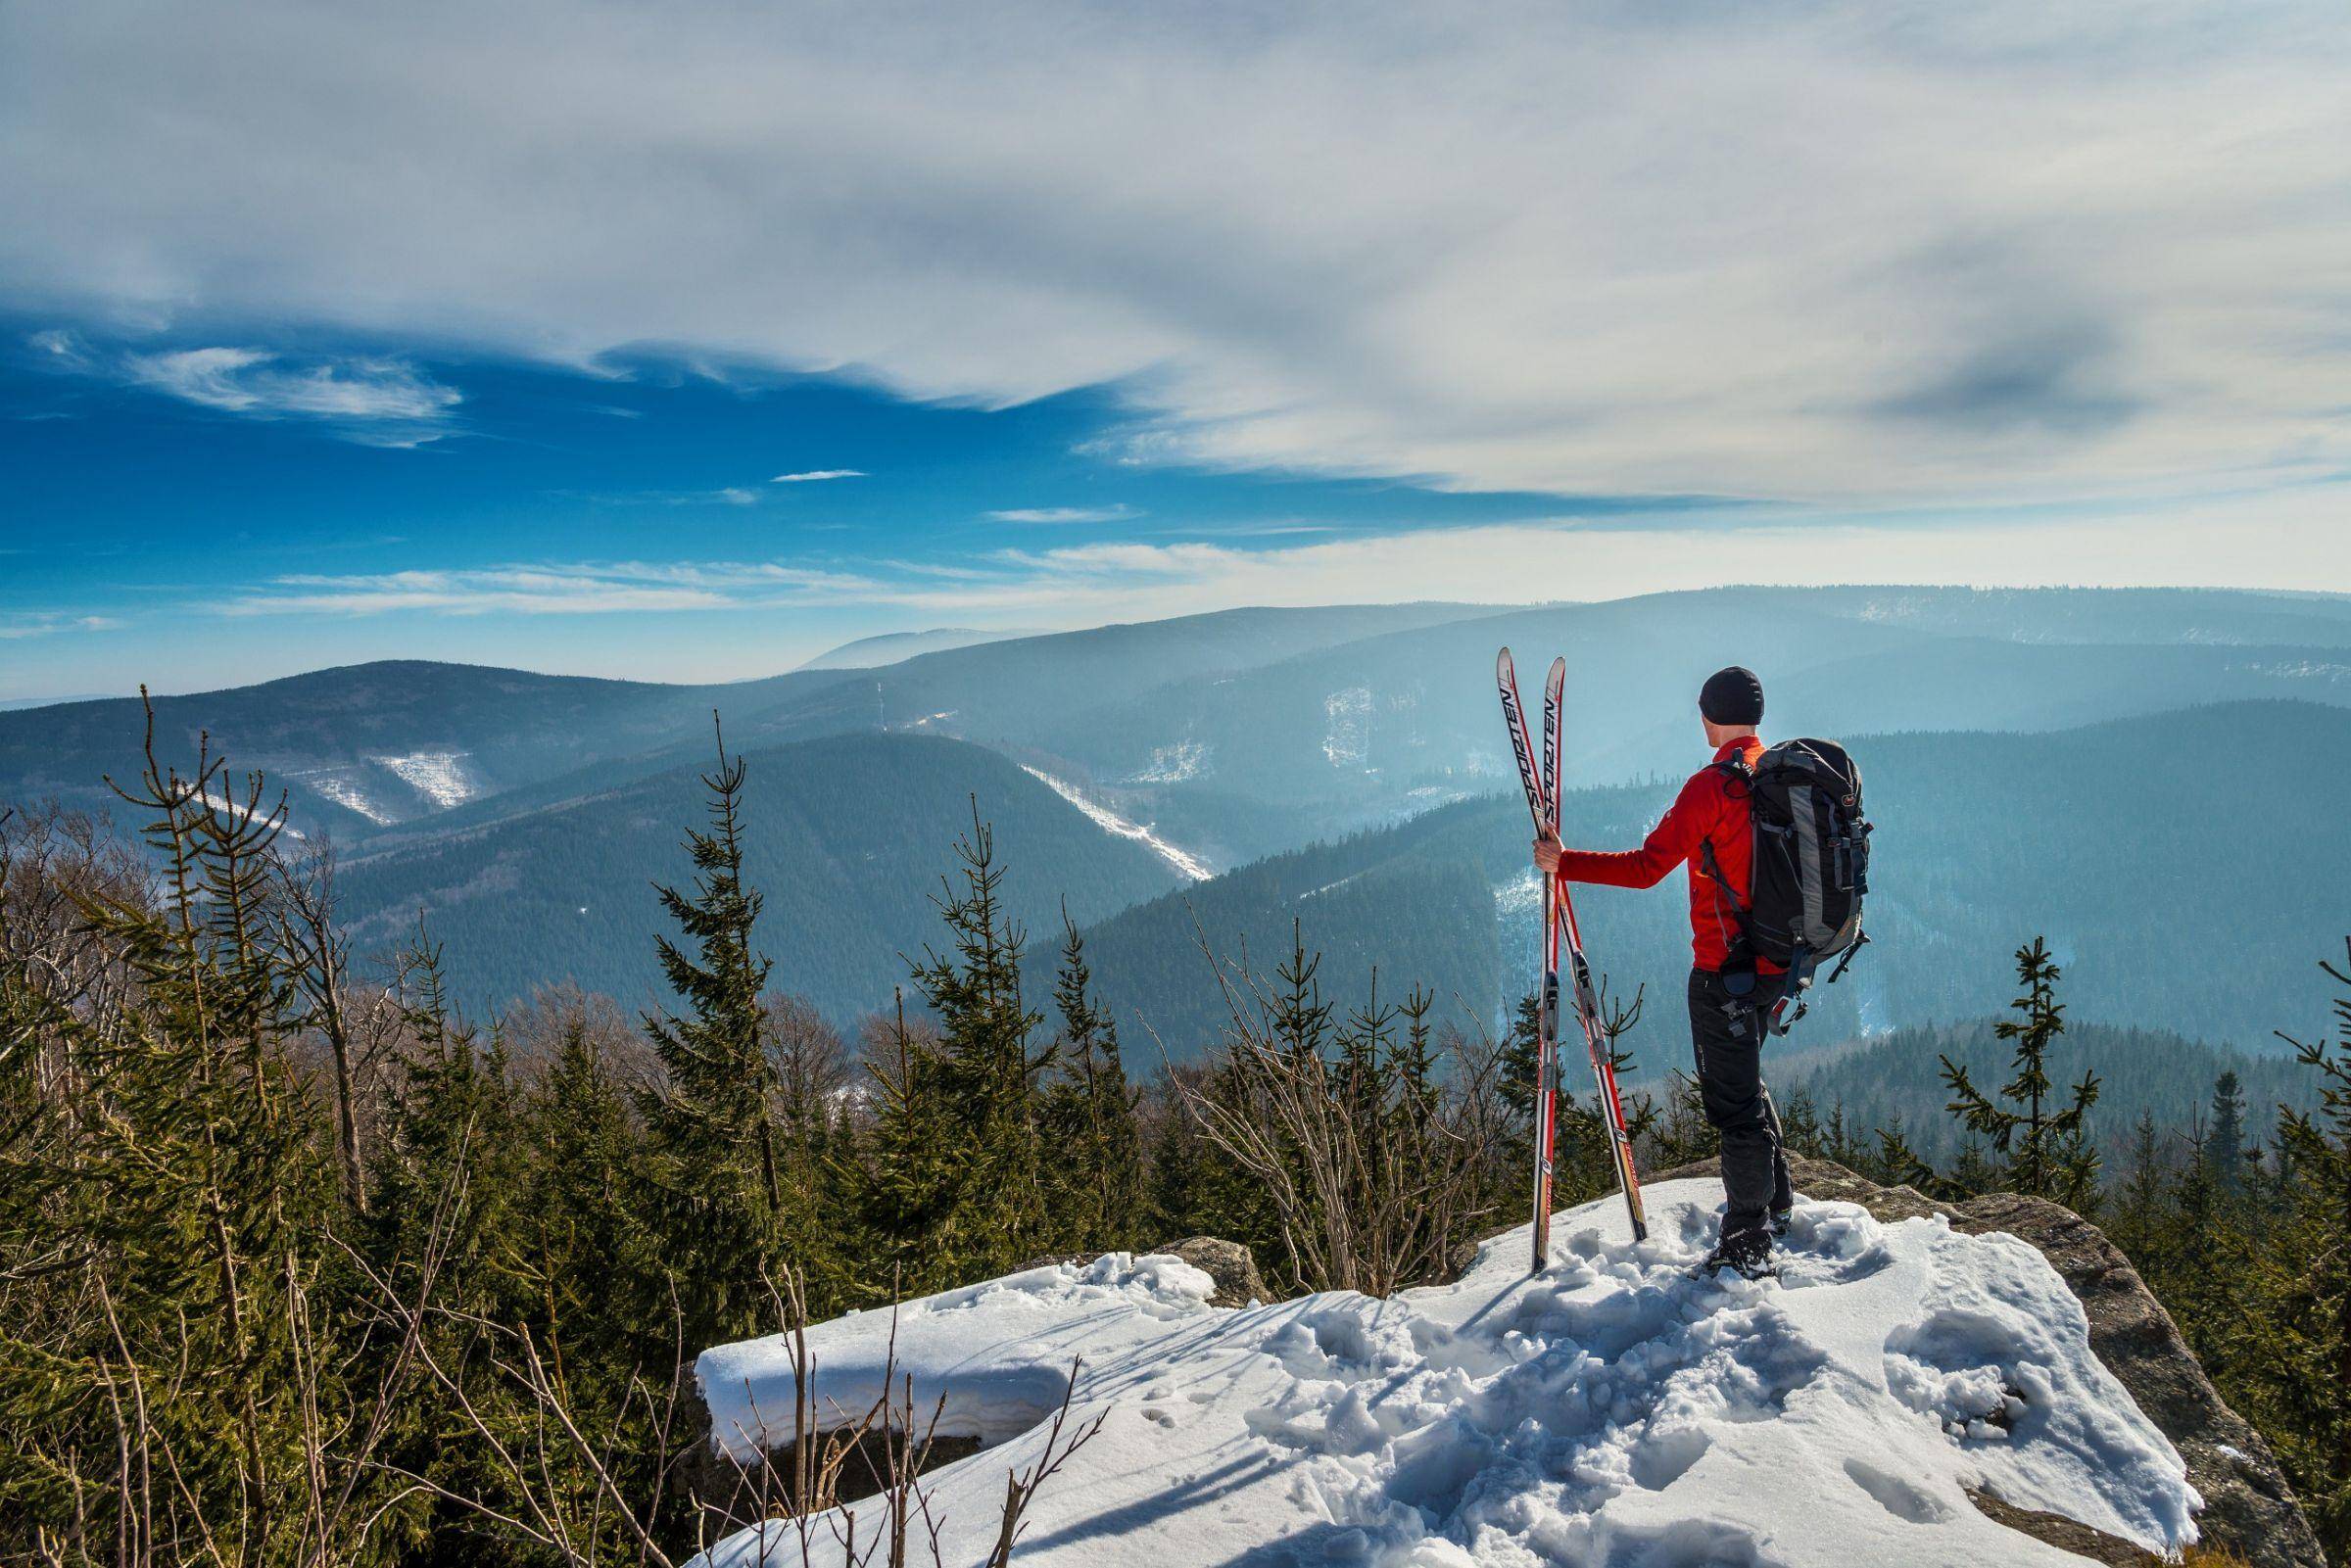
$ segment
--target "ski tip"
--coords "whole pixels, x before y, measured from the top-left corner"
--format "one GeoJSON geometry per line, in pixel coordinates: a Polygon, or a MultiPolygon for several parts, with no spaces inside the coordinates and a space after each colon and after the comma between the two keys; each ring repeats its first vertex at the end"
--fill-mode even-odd
{"type": "Polygon", "coordinates": [[[1513,662],[1511,649],[1505,644],[1499,649],[1496,662],[1497,673],[1508,673],[1513,670],[1513,662]]]}
{"type": "Polygon", "coordinates": [[[1556,686],[1563,683],[1566,667],[1563,655],[1555,657],[1550,668],[1550,675],[1551,683],[1556,686]]]}

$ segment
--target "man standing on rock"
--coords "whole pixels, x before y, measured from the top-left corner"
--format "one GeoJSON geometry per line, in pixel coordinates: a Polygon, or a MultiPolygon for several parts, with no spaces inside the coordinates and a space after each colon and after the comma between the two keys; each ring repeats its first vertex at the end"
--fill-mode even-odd
{"type": "MultiPolygon", "coordinates": [[[[1750,669],[1732,665],[1705,680],[1698,704],[1712,762],[1692,776],[1640,848],[1621,852],[1566,850],[1547,828],[1533,843],[1537,871],[1563,881],[1642,888],[1655,886],[1677,866],[1687,865],[1695,960],[1688,988],[1698,1080],[1707,1120],[1719,1133],[1727,1204],[1718,1244],[1703,1265],[1708,1271],[1728,1267],[1751,1279],[1770,1274],[1773,1237],[1785,1233],[1793,1199],[1777,1115],[1760,1072],[1761,1028],[1750,995],[1733,996],[1724,979],[1751,892],[1751,828],[1747,784],[1764,747],[1756,733],[1764,710],[1761,683],[1750,669]]],[[[1747,959],[1766,974],[1779,972],[1769,961],[1747,959]]]]}

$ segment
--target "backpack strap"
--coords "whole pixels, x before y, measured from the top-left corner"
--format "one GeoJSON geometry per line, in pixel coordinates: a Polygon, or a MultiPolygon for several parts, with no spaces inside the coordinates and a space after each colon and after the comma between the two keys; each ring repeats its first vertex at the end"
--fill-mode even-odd
{"type": "MultiPolygon", "coordinates": [[[[1709,764],[1709,769],[1725,777],[1725,794],[1734,798],[1747,798],[1756,778],[1756,772],[1747,761],[1742,753],[1709,764]],[[1744,792],[1733,794],[1732,783],[1746,786],[1744,792]]],[[[1749,905],[1730,885],[1724,876],[1714,853],[1710,838],[1702,838],[1700,849],[1701,870],[1728,894],[1734,913],[1743,928],[1749,905]]]]}

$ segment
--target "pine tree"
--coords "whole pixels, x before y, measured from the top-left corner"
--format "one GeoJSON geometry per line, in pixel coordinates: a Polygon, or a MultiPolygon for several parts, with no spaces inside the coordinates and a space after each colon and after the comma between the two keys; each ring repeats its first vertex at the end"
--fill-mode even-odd
{"type": "Polygon", "coordinates": [[[2111,1238],[2131,1256],[2142,1274],[2151,1274],[2160,1264],[2167,1250],[2170,1169],[2163,1157],[2161,1136],[2151,1112],[2143,1109],[2135,1124],[2126,1173],[2106,1227],[2111,1238]]]}
{"type": "Polygon", "coordinates": [[[1942,1056],[1942,1074],[1954,1095],[1948,1109],[1972,1134],[1984,1136],[2008,1162],[1998,1177],[2020,1193],[2083,1205],[2093,1191],[2098,1158],[2087,1135],[2086,1119],[2100,1091],[2095,1073],[2087,1073],[2071,1089],[2071,1102],[2063,1110],[2051,1109],[2052,1089],[2046,1067],[2047,1050],[2064,1029],[2063,1005],[2056,1000],[2055,986],[2062,974],[2039,936],[2016,953],[2017,975],[2027,990],[2011,1006],[2018,1017],[1998,1022],[1996,1036],[2015,1041],[2014,1075],[1997,1093],[2020,1110],[2003,1106],[1977,1088],[1964,1068],[1942,1056]]]}
{"type": "Polygon", "coordinates": [[[949,931],[949,952],[927,949],[923,960],[912,965],[912,980],[939,1024],[938,1079],[956,1134],[959,1168],[943,1220],[932,1240],[937,1265],[953,1280],[976,1279],[1007,1270],[1047,1252],[1052,1244],[1038,1085],[1058,1058],[1051,1042],[1032,1054],[1030,1043],[1042,1018],[1025,1003],[1020,966],[1026,938],[1002,905],[1003,867],[996,861],[991,830],[982,821],[974,798],[972,831],[955,844],[961,886],[945,880],[935,901],[949,931]]]}
{"type": "Polygon", "coordinates": [[[1052,1160],[1063,1176],[1055,1202],[1061,1245],[1071,1251],[1134,1250],[1143,1216],[1144,1166],[1136,1114],[1139,1095],[1128,1087],[1114,1022],[1094,999],[1083,939],[1065,908],[1062,958],[1055,984],[1055,1003],[1060,1021],[1060,1075],[1046,1091],[1042,1115],[1053,1146],[1052,1160]]]}
{"type": "Polygon", "coordinates": [[[645,1265],[642,1227],[630,1205],[631,1177],[642,1156],[641,1133],[628,1099],[585,1019],[575,1015],[563,1022],[555,1055],[522,1111],[531,1154],[533,1200],[526,1212],[534,1272],[544,1291],[544,1316],[553,1353],[565,1358],[565,1369],[619,1368],[648,1359],[655,1347],[631,1343],[626,1276],[645,1265]]]}
{"type": "MultiPolygon", "coordinates": [[[[2262,1226],[2245,1341],[2256,1351],[2242,1370],[2252,1389],[2248,1410],[2276,1449],[2323,1543],[2335,1552],[2351,1542],[2351,989],[2333,1004],[2334,1035],[2306,1041],[2279,1032],[2321,1078],[2317,1112],[2280,1111],[2278,1140],[2293,1162],[2295,1178],[2279,1212],[2262,1226]]],[[[2329,979],[2351,988],[2351,938],[2346,940],[2346,966],[2321,965],[2329,979]]]]}
{"type": "Polygon", "coordinates": [[[660,904],[693,946],[691,952],[664,935],[656,942],[661,968],[683,1010],[644,1020],[666,1075],[640,1097],[648,1131],[648,1218],[658,1234],[657,1254],[672,1260],[687,1342],[703,1346],[749,1336],[771,1315],[766,1278],[778,1248],[783,1205],[760,1000],[772,966],[753,947],[753,930],[763,900],[743,879],[742,808],[746,766],[726,754],[721,737],[716,768],[701,780],[708,796],[708,832],[688,831],[687,847],[695,875],[691,893],[666,885],[656,888],[660,904]]]}
{"type": "Polygon", "coordinates": [[[1511,1173],[1510,1180],[1518,1180],[1532,1167],[1533,1109],[1537,1090],[1540,1015],[1540,998],[1535,992],[1527,992],[1516,1003],[1499,1054],[1496,1091],[1507,1117],[1508,1134],[1499,1158],[1500,1167],[1511,1173]]]}
{"type": "Polygon", "coordinates": [[[2239,1076],[2233,1069],[2223,1072],[2214,1084],[2211,1129],[2206,1144],[2206,1157],[2211,1164],[2213,1182],[2221,1194],[2231,1196],[2238,1194],[2244,1186],[2246,1144],[2243,1098],[2239,1076]]]}
{"type": "Polygon", "coordinates": [[[937,1043],[909,1025],[901,993],[890,1015],[868,1029],[864,1059],[872,1089],[873,1123],[863,1142],[853,1183],[859,1214],[858,1252],[867,1261],[855,1285],[864,1305],[888,1304],[903,1296],[926,1294],[961,1281],[962,1259],[936,1243],[953,1214],[963,1177],[963,1130],[950,1104],[937,1043]]]}
{"type": "Polygon", "coordinates": [[[1799,1086],[1781,1108],[1783,1149],[1788,1155],[1814,1158],[1825,1158],[1825,1133],[1813,1099],[1805,1088],[1799,1086]]]}
{"type": "Polygon", "coordinates": [[[775,1090],[774,1134],[783,1205],[778,1221],[777,1250],[799,1281],[808,1314],[821,1319],[845,1303],[849,1277],[861,1264],[850,1254],[844,1225],[851,1207],[842,1177],[849,1166],[840,1144],[849,1135],[840,1094],[849,1079],[847,1056],[840,1035],[805,998],[771,994],[762,999],[768,1078],[775,1090]]]}
{"type": "Polygon", "coordinates": [[[276,939],[274,845],[283,818],[257,775],[234,784],[207,747],[188,776],[158,759],[150,712],[144,775],[120,796],[144,816],[154,880],[62,889],[79,913],[80,938],[102,949],[123,978],[87,1006],[66,1006],[27,969],[0,964],[0,1012],[13,1030],[0,1052],[0,1277],[10,1281],[0,1323],[0,1400],[11,1459],[0,1467],[0,1551],[37,1559],[82,1548],[128,1561],[161,1560],[200,1538],[232,1541],[246,1561],[290,1561],[306,1549],[307,1415],[346,1416],[351,1364],[319,1336],[306,1305],[335,1266],[322,1237],[345,1201],[328,1128],[286,1059],[294,975],[276,939]],[[131,1390],[138,1396],[137,1450],[156,1483],[134,1504],[130,1471],[115,1468],[131,1390]]]}
{"type": "Polygon", "coordinates": [[[1931,1167],[1910,1144],[1901,1117],[1897,1113],[1876,1134],[1878,1148],[1869,1159],[1869,1167],[1864,1173],[1884,1185],[1910,1186],[1931,1194],[1939,1184],[1939,1179],[1931,1167]]]}

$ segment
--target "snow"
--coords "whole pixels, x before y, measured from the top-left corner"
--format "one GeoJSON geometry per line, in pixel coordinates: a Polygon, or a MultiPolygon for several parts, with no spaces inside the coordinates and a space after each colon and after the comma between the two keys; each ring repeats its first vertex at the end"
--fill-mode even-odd
{"type": "Polygon", "coordinates": [[[381,826],[393,824],[397,819],[367,797],[360,784],[344,772],[314,771],[291,775],[317,794],[381,826]]]}
{"type": "MultiPolygon", "coordinates": [[[[1559,1215],[1547,1271],[1525,1278],[1526,1227],[1491,1239],[1463,1280],[1377,1301],[1345,1292],[1231,1310],[1206,1307],[1207,1276],[1174,1259],[1112,1254],[1089,1264],[1048,1266],[909,1304],[895,1315],[896,1364],[920,1409],[945,1399],[940,1429],[998,1445],[926,1476],[950,1563],[981,1562],[992,1541],[1007,1468],[1033,1464],[1077,1361],[1073,1422],[1104,1414],[1103,1428],[1038,1494],[1018,1559],[1038,1568],[1106,1563],[1345,1563],[1413,1568],[1609,1564],[2071,1564],[2080,1560],[1990,1523],[1963,1496],[1969,1486],[2167,1550],[2193,1541],[2196,1498],[2178,1454],[2089,1351],[2084,1311],[2040,1255],[2009,1236],[1961,1236],[1939,1217],[1883,1225],[1852,1204],[1800,1202],[1776,1282],[1692,1279],[1717,1223],[1719,1183],[1683,1180],[1649,1189],[1652,1240],[1636,1246],[1615,1197],[1559,1215]]],[[[753,1451],[761,1411],[790,1411],[793,1378],[785,1345],[770,1338],[711,1349],[696,1363],[718,1441],[740,1455],[753,1451]]],[[[811,1328],[818,1406],[861,1413],[880,1388],[893,1323],[880,1310],[811,1328]]],[[[741,1568],[760,1559],[761,1532],[746,1529],[710,1551],[708,1568],[741,1568]]]]}
{"type": "Polygon", "coordinates": [[[1138,784],[1168,784],[1183,783],[1199,777],[1207,770],[1210,760],[1210,748],[1198,739],[1187,738],[1169,745],[1154,747],[1145,768],[1131,776],[1130,783],[1138,784]]]}
{"type": "Polygon", "coordinates": [[[1372,692],[1368,687],[1357,687],[1330,693],[1324,700],[1326,727],[1322,749],[1327,761],[1336,768],[1364,764],[1368,759],[1371,719],[1374,705],[1372,692]]]}
{"type": "Polygon", "coordinates": [[[2351,680],[2351,665],[2333,661],[2303,659],[2299,660],[2252,663],[2232,668],[2272,679],[2317,681],[2332,685],[2351,680]]]}
{"type": "Polygon", "coordinates": [[[1135,823],[1086,795],[1073,784],[1032,766],[1022,764],[1023,771],[1032,775],[1110,833],[1141,842],[1187,879],[1204,880],[1215,875],[1204,862],[1157,834],[1150,825],[1135,823]]]}
{"type": "Polygon", "coordinates": [[[422,751],[403,756],[382,756],[371,759],[397,776],[431,800],[437,808],[448,809],[463,803],[480,792],[460,764],[470,753],[459,751],[422,751]]]}
{"type": "MultiPolygon", "coordinates": [[[[217,794],[199,787],[195,797],[215,814],[224,817],[241,819],[248,810],[248,798],[242,795],[230,796],[217,794]]],[[[257,804],[258,817],[265,821],[277,815],[278,803],[274,796],[265,796],[257,804]]],[[[279,816],[278,831],[288,840],[303,841],[307,835],[291,826],[290,822],[279,816]]]]}

